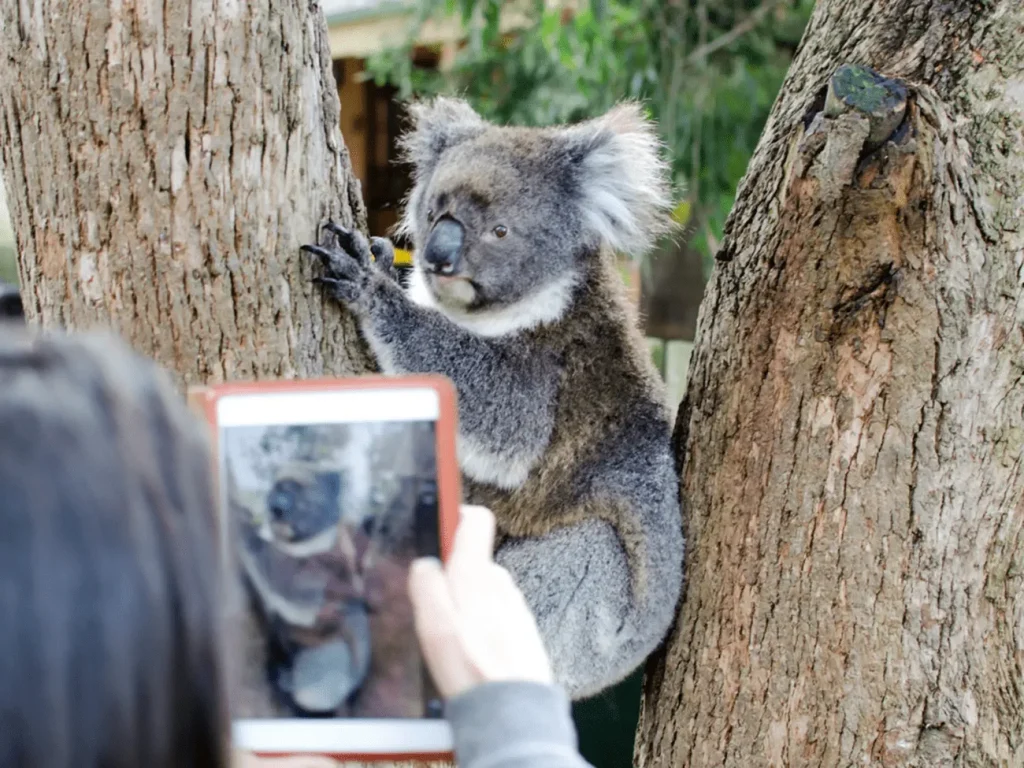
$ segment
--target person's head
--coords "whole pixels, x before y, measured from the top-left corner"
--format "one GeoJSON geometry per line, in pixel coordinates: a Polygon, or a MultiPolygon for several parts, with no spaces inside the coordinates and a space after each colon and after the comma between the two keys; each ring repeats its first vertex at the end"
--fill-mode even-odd
{"type": "Polygon", "coordinates": [[[221,662],[218,552],[211,463],[202,427],[156,365],[133,354],[123,343],[101,336],[36,335],[0,324],[0,768],[218,768],[228,763],[228,711],[221,662]]]}

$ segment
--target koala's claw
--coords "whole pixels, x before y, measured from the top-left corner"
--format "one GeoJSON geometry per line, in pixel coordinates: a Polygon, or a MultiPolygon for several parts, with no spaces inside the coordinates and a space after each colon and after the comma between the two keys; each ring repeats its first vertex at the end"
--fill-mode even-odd
{"type": "Polygon", "coordinates": [[[393,266],[395,249],[387,238],[374,237],[369,241],[360,231],[348,229],[333,221],[327,221],[322,228],[332,234],[324,245],[310,244],[301,245],[300,249],[317,257],[324,268],[324,276],[313,280],[325,287],[335,300],[351,305],[357,304],[372,281],[373,272],[389,277],[396,282],[400,282],[393,266]]]}
{"type": "Polygon", "coordinates": [[[332,221],[328,221],[323,227],[334,234],[340,247],[351,257],[357,260],[363,266],[368,266],[371,261],[371,249],[365,237],[358,231],[347,229],[332,221]]]}
{"type": "Polygon", "coordinates": [[[352,231],[333,221],[334,220],[329,220],[324,224],[324,228],[340,237],[351,237],[352,231]]]}
{"type": "Polygon", "coordinates": [[[303,244],[300,249],[317,256],[329,275],[351,278],[359,271],[358,267],[348,256],[347,252],[338,249],[309,244],[303,244]]]}
{"type": "Polygon", "coordinates": [[[331,253],[327,249],[317,245],[307,244],[300,245],[300,249],[318,256],[324,263],[333,258],[331,253]]]}
{"type": "Polygon", "coordinates": [[[328,295],[336,301],[352,306],[358,302],[365,292],[369,274],[366,267],[344,250],[336,245],[324,246],[309,244],[303,244],[300,249],[317,257],[323,265],[325,275],[312,278],[312,282],[322,285],[326,288],[328,295]]]}
{"type": "Polygon", "coordinates": [[[359,297],[359,291],[357,287],[353,282],[346,280],[340,280],[324,277],[315,277],[312,282],[323,285],[331,296],[337,301],[348,304],[353,302],[359,297]]]}

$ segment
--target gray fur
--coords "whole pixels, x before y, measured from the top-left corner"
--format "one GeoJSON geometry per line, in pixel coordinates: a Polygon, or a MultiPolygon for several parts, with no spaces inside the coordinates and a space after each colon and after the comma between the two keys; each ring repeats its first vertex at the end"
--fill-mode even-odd
{"type": "MultiPolygon", "coordinates": [[[[459,454],[467,500],[492,508],[501,533],[495,557],[511,572],[536,615],[558,679],[575,699],[592,695],[626,677],[660,644],[673,619],[682,583],[683,544],[678,492],[664,391],[612,260],[612,248],[640,253],[664,227],[669,196],[653,130],[634,105],[621,105],[604,117],[573,127],[533,129],[490,126],[462,102],[445,99],[415,107],[416,124],[404,144],[417,172],[403,225],[415,242],[415,270],[408,291],[374,266],[369,243],[359,234],[337,230],[339,245],[307,246],[326,266],[323,282],[335,298],[349,305],[385,373],[440,373],[452,379],[459,395],[459,454]],[[454,273],[430,272],[423,253],[435,222],[444,215],[458,222],[465,234],[454,273]]],[[[390,248],[375,241],[372,251],[386,263],[390,248]]]]}

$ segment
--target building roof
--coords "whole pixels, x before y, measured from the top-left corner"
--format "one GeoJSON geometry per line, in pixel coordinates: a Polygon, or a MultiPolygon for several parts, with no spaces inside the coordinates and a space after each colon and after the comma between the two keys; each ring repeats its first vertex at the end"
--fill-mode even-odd
{"type": "Polygon", "coordinates": [[[329,24],[353,21],[387,15],[409,9],[412,4],[411,0],[320,0],[320,5],[329,24]]]}

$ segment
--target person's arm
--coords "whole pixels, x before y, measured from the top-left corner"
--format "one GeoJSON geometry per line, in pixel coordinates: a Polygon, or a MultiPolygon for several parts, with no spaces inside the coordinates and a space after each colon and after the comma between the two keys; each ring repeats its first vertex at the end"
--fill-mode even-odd
{"type": "Polygon", "coordinates": [[[532,682],[491,682],[478,685],[447,701],[445,714],[453,729],[456,760],[459,768],[591,768],[577,750],[577,734],[572,720],[569,700],[563,691],[554,685],[532,682]]]}
{"type": "Polygon", "coordinates": [[[445,714],[453,729],[456,763],[463,768],[590,768],[577,750],[577,736],[571,716],[570,702],[564,691],[553,684],[551,668],[535,620],[509,573],[493,561],[494,518],[490,511],[479,507],[463,507],[450,559],[443,567],[437,560],[426,559],[415,562],[410,574],[410,590],[417,632],[425,661],[446,703],[445,714]]]}

